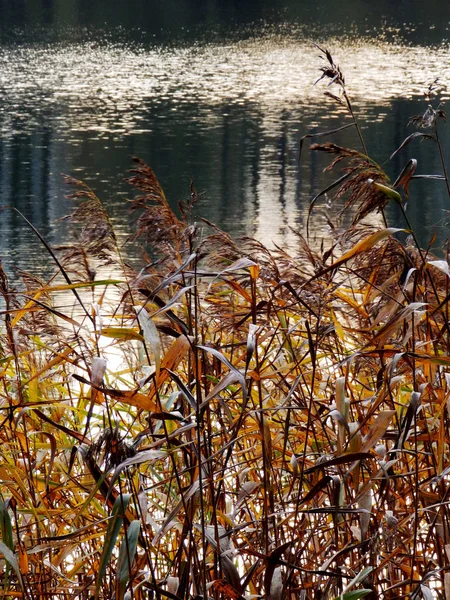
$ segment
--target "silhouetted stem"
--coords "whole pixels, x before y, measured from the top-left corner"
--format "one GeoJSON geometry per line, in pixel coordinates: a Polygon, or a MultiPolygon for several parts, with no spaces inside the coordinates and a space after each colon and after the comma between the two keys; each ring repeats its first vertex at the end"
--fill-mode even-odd
{"type": "Polygon", "coordinates": [[[354,114],[350,100],[345,90],[343,91],[346,102],[348,108],[353,120],[355,126],[365,155],[368,156],[368,152],[357,120],[354,114]]]}
{"type": "Polygon", "coordinates": [[[442,150],[442,147],[440,142],[438,133],[437,122],[435,122],[434,127],[435,136],[439,151],[439,154],[442,166],[444,178],[445,178],[446,186],[449,197],[450,197],[450,184],[448,176],[444,158],[442,150]]]}

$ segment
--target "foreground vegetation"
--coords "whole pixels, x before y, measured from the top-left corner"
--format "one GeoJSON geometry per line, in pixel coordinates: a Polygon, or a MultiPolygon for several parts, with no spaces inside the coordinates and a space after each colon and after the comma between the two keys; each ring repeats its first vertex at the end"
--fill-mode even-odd
{"type": "MultiPolygon", "coordinates": [[[[138,160],[129,182],[139,191],[131,207],[138,215],[134,242],[153,249],[139,273],[124,263],[103,206],[91,190],[75,181],[78,206],[71,219],[80,226],[78,240],[61,254],[48,249],[57,267],[57,277],[45,282],[26,273],[23,289],[17,290],[0,269],[0,289],[5,305],[0,361],[0,509],[2,598],[93,598],[271,598],[450,598],[448,505],[450,364],[449,309],[449,265],[419,248],[412,237],[402,244],[387,223],[379,230],[364,219],[395,201],[408,219],[405,203],[417,169],[412,159],[393,185],[379,166],[368,157],[341,72],[328,51],[323,51],[323,77],[336,84],[330,100],[347,105],[352,125],[360,135],[362,152],[329,143],[312,145],[312,150],[328,153],[342,172],[326,192],[344,198],[354,218],[351,226],[318,252],[300,235],[296,252],[271,251],[250,238],[237,243],[210,223],[191,221],[196,189],[175,216],[152,170],[138,160]],[[60,307],[71,294],[75,303],[74,313],[60,307]]],[[[415,123],[428,129],[408,137],[403,145],[422,135],[441,152],[437,122],[445,113],[431,106],[415,123]]],[[[444,167],[441,179],[449,186],[444,167]]]]}

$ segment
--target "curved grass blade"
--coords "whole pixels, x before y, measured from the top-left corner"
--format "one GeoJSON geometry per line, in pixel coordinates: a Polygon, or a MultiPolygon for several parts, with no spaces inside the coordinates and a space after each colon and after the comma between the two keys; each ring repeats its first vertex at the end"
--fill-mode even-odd
{"type": "Polygon", "coordinates": [[[408,195],[409,184],[414,175],[417,168],[417,159],[410,159],[406,164],[399,175],[395,181],[393,185],[394,188],[403,187],[405,194],[406,199],[408,195]]]}
{"type": "MultiPolygon", "coordinates": [[[[176,315],[170,309],[166,309],[165,314],[179,331],[186,336],[189,336],[189,329],[185,323],[176,315]]],[[[166,306],[166,302],[157,295],[151,292],[149,292],[143,288],[139,288],[139,292],[144,295],[147,299],[141,308],[142,310],[148,301],[151,300],[151,302],[162,308],[166,306]]]]}
{"type": "Polygon", "coordinates": [[[117,390],[96,385],[80,375],[75,373],[71,376],[76,380],[89,386],[97,391],[109,396],[117,401],[146,410],[153,411],[158,410],[158,404],[152,400],[152,397],[145,394],[140,393],[135,390],[117,390]]]}
{"type": "Polygon", "coordinates": [[[357,590],[351,591],[336,597],[335,598],[334,600],[358,600],[366,596],[371,593],[373,593],[373,590],[369,589],[364,589],[360,590],[357,590]]]}
{"type": "Polygon", "coordinates": [[[346,454],[336,457],[330,459],[319,463],[305,470],[304,473],[308,474],[320,469],[327,467],[340,465],[366,459],[372,458],[372,455],[368,452],[359,452],[355,453],[350,453],[346,454]]]}
{"type": "Polygon", "coordinates": [[[196,411],[197,409],[197,401],[193,395],[178,375],[174,372],[169,369],[165,369],[169,374],[171,378],[177,385],[185,398],[193,410],[196,411]]]}
{"type": "Polygon", "coordinates": [[[218,273],[215,277],[211,282],[208,288],[208,293],[214,283],[216,279],[223,278],[224,275],[234,273],[239,271],[245,269],[258,266],[256,262],[246,257],[244,257],[237,260],[227,267],[218,273]]]}
{"type": "Polygon", "coordinates": [[[123,281],[115,279],[110,279],[106,280],[99,280],[91,282],[83,282],[61,285],[47,286],[43,286],[37,290],[32,298],[22,308],[11,310],[10,313],[15,315],[14,319],[12,319],[12,326],[14,326],[25,316],[32,310],[36,308],[34,305],[35,301],[43,294],[48,294],[60,291],[64,291],[76,289],[92,288],[100,286],[115,285],[119,285],[124,283],[123,281]]]}
{"type": "Polygon", "coordinates": [[[111,490],[115,482],[123,470],[128,467],[144,463],[152,464],[161,458],[167,458],[167,451],[149,450],[144,450],[120,463],[116,468],[111,479],[110,486],[111,490]]]}
{"type": "Polygon", "coordinates": [[[179,500],[166,518],[163,524],[152,540],[152,545],[156,546],[156,545],[162,538],[165,534],[171,527],[175,518],[182,509],[186,506],[188,502],[200,489],[200,483],[198,479],[197,479],[184,494],[183,498],[179,500]]]}
{"type": "Polygon", "coordinates": [[[297,160],[300,163],[302,151],[303,145],[306,139],[312,139],[320,137],[329,136],[333,134],[355,126],[355,123],[350,123],[332,130],[328,130],[323,132],[312,133],[308,133],[301,137],[299,145],[299,148],[297,160]]]}
{"type": "Polygon", "coordinates": [[[50,457],[48,463],[45,481],[46,488],[48,488],[53,467],[56,455],[57,455],[57,442],[55,437],[52,433],[42,430],[34,432],[29,432],[28,436],[35,435],[42,435],[46,436],[49,440],[50,446],[50,457]]]}
{"type": "Polygon", "coordinates": [[[100,587],[106,572],[106,569],[114,549],[115,544],[121,528],[123,524],[123,516],[131,498],[131,494],[123,494],[125,495],[118,496],[114,503],[107,531],[104,542],[104,547],[100,561],[96,589],[94,599],[99,600],[100,587]]]}
{"type": "MultiPolygon", "coordinates": [[[[29,220],[15,207],[11,207],[28,225],[33,231],[39,239],[46,249],[54,261],[69,286],[72,286],[72,282],[66,271],[49,245],[45,239],[29,220]]],[[[83,310],[90,321],[93,322],[92,316],[84,304],[82,300],[75,287],[70,287],[77,301],[83,310]]]]}
{"type": "Polygon", "coordinates": [[[159,293],[160,290],[167,288],[171,284],[179,280],[180,276],[187,267],[193,260],[197,258],[197,254],[195,253],[190,254],[186,259],[171,275],[163,280],[155,289],[151,291],[149,298],[150,300],[155,295],[159,293]]]}
{"type": "Polygon", "coordinates": [[[135,310],[137,315],[138,321],[143,333],[144,338],[150,345],[153,351],[155,363],[156,374],[156,378],[159,377],[161,361],[161,340],[157,329],[151,317],[143,307],[139,306],[135,306],[135,310]]]}
{"type": "Polygon", "coordinates": [[[200,410],[203,410],[209,403],[213,398],[217,396],[224,390],[229,386],[241,382],[241,378],[236,375],[233,371],[231,371],[217,383],[200,406],[200,410]]]}
{"type": "Polygon", "coordinates": [[[127,341],[132,340],[145,341],[145,338],[140,334],[136,328],[128,327],[104,327],[101,331],[101,335],[106,337],[110,337],[116,339],[120,341],[127,341]]]}
{"type": "Polygon", "coordinates": [[[237,380],[241,385],[243,392],[243,401],[246,402],[247,393],[247,389],[244,374],[234,366],[230,362],[226,357],[214,348],[207,346],[198,345],[197,347],[202,350],[206,351],[214,356],[219,360],[233,372],[237,380]]]}
{"type": "Polygon", "coordinates": [[[375,181],[372,179],[368,179],[368,183],[374,186],[388,197],[396,202],[401,205],[402,201],[402,197],[397,191],[392,188],[388,186],[375,181]]]}
{"type": "MultiPolygon", "coordinates": [[[[316,274],[308,280],[308,283],[322,276],[335,269],[356,256],[370,249],[385,238],[397,233],[405,230],[401,228],[391,228],[393,227],[379,230],[358,242],[351,249],[346,252],[336,261],[316,274]]],[[[390,188],[386,188],[390,191],[398,195],[399,194],[390,188]]],[[[378,186],[381,184],[374,184],[378,186]]]]}
{"type": "Polygon", "coordinates": [[[303,498],[299,500],[299,506],[309,502],[311,500],[327,486],[333,479],[328,475],[323,476],[303,498]]]}
{"type": "Polygon", "coordinates": [[[116,600],[123,600],[128,582],[130,581],[131,574],[130,570],[133,563],[136,552],[140,531],[140,520],[135,520],[130,523],[127,531],[126,538],[122,541],[117,566],[116,593],[116,600]]]}
{"type": "Polygon", "coordinates": [[[24,585],[22,576],[17,558],[13,551],[2,541],[0,541],[0,552],[4,557],[9,566],[12,567],[16,575],[21,588],[24,590],[24,585]]]}
{"type": "Polygon", "coordinates": [[[307,218],[306,227],[307,238],[309,238],[310,222],[312,211],[317,200],[322,196],[323,196],[333,189],[341,184],[350,177],[351,173],[346,173],[338,179],[315,195],[311,201],[309,206],[307,218]]]}
{"type": "MultiPolygon", "coordinates": [[[[6,502],[0,501],[0,528],[1,538],[4,544],[8,547],[11,552],[14,552],[13,534],[11,520],[7,507],[6,502]]],[[[5,590],[8,588],[10,564],[7,560],[7,564],[5,569],[5,573],[3,586],[5,590]]]]}
{"type": "Polygon", "coordinates": [[[185,293],[193,288],[195,286],[187,286],[182,288],[172,297],[169,300],[165,305],[157,310],[151,314],[151,319],[158,315],[162,314],[168,311],[176,304],[178,304],[185,293]]]}
{"type": "Polygon", "coordinates": [[[367,452],[373,448],[378,442],[384,434],[392,419],[396,412],[395,410],[384,410],[379,413],[376,418],[374,422],[370,427],[370,431],[364,440],[362,445],[361,452],[367,452]]]}
{"type": "Polygon", "coordinates": [[[40,301],[25,294],[23,294],[23,297],[31,301],[35,304],[46,310],[57,317],[71,324],[79,330],[83,330],[89,332],[88,328],[80,324],[79,322],[72,318],[40,301]]]}
{"type": "Polygon", "coordinates": [[[391,160],[394,156],[414,139],[418,137],[425,139],[430,139],[436,142],[436,138],[432,135],[424,133],[419,132],[415,132],[411,134],[410,134],[395,151],[391,154],[390,159],[391,160]]]}
{"type": "Polygon", "coordinates": [[[279,566],[281,562],[281,559],[286,550],[292,545],[293,541],[289,541],[282,544],[267,556],[266,561],[267,565],[264,577],[264,587],[267,593],[267,597],[273,600],[281,600],[282,597],[283,583],[279,566]]]}
{"type": "Polygon", "coordinates": [[[366,579],[369,574],[373,571],[373,567],[370,566],[365,568],[356,575],[346,586],[344,590],[344,594],[345,593],[351,590],[351,588],[366,579]]]}

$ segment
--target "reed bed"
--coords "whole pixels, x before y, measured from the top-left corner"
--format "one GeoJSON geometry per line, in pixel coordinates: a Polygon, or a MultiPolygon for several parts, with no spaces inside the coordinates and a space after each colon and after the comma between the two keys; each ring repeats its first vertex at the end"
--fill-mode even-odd
{"type": "MultiPolygon", "coordinates": [[[[403,243],[386,221],[385,207],[396,201],[409,228],[406,203],[413,188],[417,164],[411,159],[394,183],[369,156],[340,70],[328,50],[318,49],[325,60],[321,76],[331,84],[330,101],[344,103],[362,144],[360,151],[314,140],[310,150],[331,155],[330,168],[339,169],[335,183],[311,202],[311,219],[320,196],[343,197],[354,221],[320,251],[299,234],[297,251],[270,250],[250,238],[236,242],[209,222],[192,220],[197,193],[192,185],[189,199],[174,214],[153,171],[138,159],[129,180],[138,193],[129,206],[136,214],[136,232],[130,241],[147,249],[140,272],[124,263],[106,212],[92,190],[72,179],[78,206],[71,219],[79,228],[72,246],[54,251],[41,237],[55,263],[57,276],[46,282],[26,273],[17,290],[0,268],[4,326],[0,342],[0,512],[2,597],[30,599],[257,599],[450,598],[449,461],[450,361],[449,343],[449,263],[418,247],[413,234],[403,243]],[[72,314],[59,306],[70,293],[78,310],[72,314]],[[384,221],[382,229],[368,224],[367,217],[379,211],[384,221]]],[[[438,129],[445,113],[431,103],[399,150],[421,136],[442,154],[438,129]]],[[[443,173],[427,177],[448,182],[443,159],[443,173]]]]}

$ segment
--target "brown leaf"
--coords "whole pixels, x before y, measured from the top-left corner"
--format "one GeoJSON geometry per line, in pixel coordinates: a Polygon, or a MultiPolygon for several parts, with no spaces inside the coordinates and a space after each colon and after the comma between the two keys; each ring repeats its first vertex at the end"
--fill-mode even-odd
{"type": "Polygon", "coordinates": [[[377,417],[374,422],[371,426],[370,431],[365,440],[361,449],[363,453],[366,452],[372,448],[381,438],[385,432],[389,424],[396,412],[395,410],[385,410],[380,413],[377,417]]]}
{"type": "Polygon", "coordinates": [[[240,593],[236,591],[234,587],[223,579],[218,579],[213,582],[212,586],[215,590],[231,600],[244,600],[244,597],[240,593]]]}
{"type": "Polygon", "coordinates": [[[306,474],[316,471],[314,470],[322,469],[326,467],[335,466],[347,463],[353,462],[367,458],[372,458],[371,454],[367,452],[359,452],[357,453],[345,454],[325,461],[315,465],[311,467],[304,471],[305,475],[306,474]]]}

